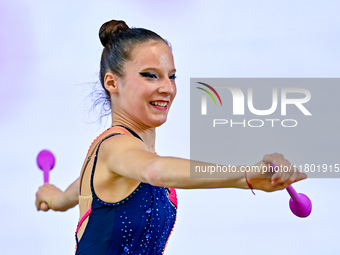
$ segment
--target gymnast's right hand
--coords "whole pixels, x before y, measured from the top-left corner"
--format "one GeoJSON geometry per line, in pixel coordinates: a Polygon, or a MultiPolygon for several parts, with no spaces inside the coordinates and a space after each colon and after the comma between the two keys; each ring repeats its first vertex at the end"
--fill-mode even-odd
{"type": "Polygon", "coordinates": [[[39,187],[38,191],[36,193],[36,202],[35,200],[37,210],[47,211],[50,209],[57,211],[61,210],[58,207],[58,201],[64,192],[55,186],[48,183],[43,184],[45,185],[39,187]]]}

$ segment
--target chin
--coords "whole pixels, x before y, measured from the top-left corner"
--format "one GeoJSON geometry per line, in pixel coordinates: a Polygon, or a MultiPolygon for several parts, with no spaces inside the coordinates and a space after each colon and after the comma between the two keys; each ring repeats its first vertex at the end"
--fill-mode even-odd
{"type": "Polygon", "coordinates": [[[151,126],[156,127],[158,127],[165,123],[167,120],[167,118],[162,119],[164,118],[153,121],[151,126]]]}

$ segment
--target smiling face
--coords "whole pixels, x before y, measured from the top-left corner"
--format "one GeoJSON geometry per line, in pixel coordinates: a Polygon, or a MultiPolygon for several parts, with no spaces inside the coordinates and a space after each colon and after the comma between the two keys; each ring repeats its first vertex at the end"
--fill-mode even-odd
{"type": "Polygon", "coordinates": [[[117,90],[108,89],[111,93],[113,112],[113,116],[119,116],[130,122],[146,127],[156,127],[164,123],[167,119],[168,112],[171,105],[176,94],[175,73],[174,59],[171,51],[168,45],[161,41],[156,41],[152,40],[135,46],[130,56],[131,60],[126,62],[123,78],[116,78],[117,90]]]}

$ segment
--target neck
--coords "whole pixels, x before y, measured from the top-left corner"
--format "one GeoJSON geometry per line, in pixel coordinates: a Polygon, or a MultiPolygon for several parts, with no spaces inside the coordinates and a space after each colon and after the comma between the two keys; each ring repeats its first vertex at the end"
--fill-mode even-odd
{"type": "Polygon", "coordinates": [[[122,125],[128,128],[129,128],[138,134],[142,139],[149,150],[149,152],[154,153],[155,151],[155,146],[156,128],[154,127],[149,127],[143,124],[141,124],[137,122],[130,119],[128,119],[113,113],[112,116],[112,126],[117,125],[122,125]]]}

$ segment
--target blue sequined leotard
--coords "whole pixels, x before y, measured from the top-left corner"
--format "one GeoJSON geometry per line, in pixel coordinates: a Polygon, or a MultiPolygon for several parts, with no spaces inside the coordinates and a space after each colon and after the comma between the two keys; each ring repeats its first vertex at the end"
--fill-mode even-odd
{"type": "MultiPolygon", "coordinates": [[[[175,189],[153,186],[147,183],[142,183],[126,198],[116,203],[107,203],[98,198],[93,187],[93,176],[94,176],[98,153],[101,143],[110,137],[117,135],[117,133],[108,136],[100,142],[96,150],[91,176],[91,182],[92,202],[90,208],[81,219],[78,225],[77,232],[84,219],[88,218],[87,224],[80,240],[76,237],[77,244],[76,255],[113,255],[138,254],[158,255],[163,254],[166,244],[174,225],[176,219],[177,201],[175,189]]],[[[128,129],[134,136],[142,140],[136,133],[128,129]]]]}

